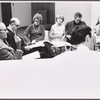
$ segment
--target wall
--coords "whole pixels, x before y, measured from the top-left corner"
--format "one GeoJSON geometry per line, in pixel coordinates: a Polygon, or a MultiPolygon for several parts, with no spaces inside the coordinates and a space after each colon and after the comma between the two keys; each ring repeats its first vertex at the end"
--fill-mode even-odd
{"type": "Polygon", "coordinates": [[[59,14],[63,14],[65,17],[65,19],[64,24],[68,22],[69,21],[73,20],[74,18],[74,14],[77,12],[81,12],[83,16],[82,19],[83,20],[85,21],[87,25],[91,26],[91,3],[86,2],[88,3],[82,2],[71,2],[65,1],[63,2],[55,2],[55,15],[59,14]]]}
{"type": "Polygon", "coordinates": [[[21,26],[29,26],[27,25],[31,24],[31,3],[12,3],[12,17],[17,17],[21,22],[21,26]]]}
{"type": "Polygon", "coordinates": [[[98,18],[100,15],[100,2],[92,2],[91,5],[91,27],[94,28],[98,18]]]}
{"type": "Polygon", "coordinates": [[[2,21],[2,17],[1,6],[1,2],[0,4],[0,21],[2,21]]]}

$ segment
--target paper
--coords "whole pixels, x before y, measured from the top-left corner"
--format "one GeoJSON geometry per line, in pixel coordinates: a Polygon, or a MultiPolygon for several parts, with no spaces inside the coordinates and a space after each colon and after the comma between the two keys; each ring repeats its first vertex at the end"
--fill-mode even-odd
{"type": "Polygon", "coordinates": [[[33,48],[38,47],[42,47],[40,46],[44,47],[44,43],[43,42],[45,41],[38,41],[40,42],[35,42],[37,43],[33,44],[25,47],[28,47],[32,49],[33,48]]]}

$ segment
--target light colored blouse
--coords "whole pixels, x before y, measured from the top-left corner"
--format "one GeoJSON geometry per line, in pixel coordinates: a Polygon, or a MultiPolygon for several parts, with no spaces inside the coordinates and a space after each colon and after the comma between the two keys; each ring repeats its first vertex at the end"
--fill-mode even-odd
{"type": "Polygon", "coordinates": [[[65,33],[65,25],[63,24],[59,26],[56,22],[54,25],[52,25],[49,36],[50,38],[51,43],[58,47],[61,47],[66,45],[66,42],[64,41],[65,33]]]}
{"type": "Polygon", "coordinates": [[[58,25],[56,22],[54,25],[53,24],[50,31],[50,35],[49,35],[51,39],[51,41],[62,41],[62,39],[65,33],[65,25],[63,24],[59,26],[58,25]]]}

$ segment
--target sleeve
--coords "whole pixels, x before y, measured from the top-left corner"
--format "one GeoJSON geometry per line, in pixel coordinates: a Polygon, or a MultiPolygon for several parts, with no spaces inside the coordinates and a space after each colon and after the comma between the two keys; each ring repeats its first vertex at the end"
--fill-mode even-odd
{"type": "Polygon", "coordinates": [[[14,55],[6,49],[4,48],[5,49],[1,49],[0,52],[0,60],[10,60],[14,59],[14,55]]]}
{"type": "Polygon", "coordinates": [[[68,23],[66,23],[65,28],[65,33],[67,36],[68,27],[68,23]]]}
{"type": "Polygon", "coordinates": [[[23,39],[26,41],[26,44],[31,41],[29,40],[28,36],[30,33],[31,25],[29,25],[26,29],[24,33],[23,39]]]}
{"type": "Polygon", "coordinates": [[[53,38],[54,30],[53,26],[51,26],[51,29],[49,35],[50,38],[53,38]]]}
{"type": "Polygon", "coordinates": [[[93,29],[93,33],[96,33],[96,25],[93,29]]]}
{"type": "Polygon", "coordinates": [[[83,25],[86,25],[85,21],[84,23],[83,21],[83,25]]]}
{"type": "Polygon", "coordinates": [[[29,25],[26,29],[24,33],[24,35],[28,36],[30,33],[31,25],[29,25]]]}
{"type": "Polygon", "coordinates": [[[36,40],[36,42],[43,40],[45,37],[45,29],[43,25],[40,26],[41,28],[40,27],[42,35],[38,38],[34,40],[36,40]]]}
{"type": "Polygon", "coordinates": [[[15,50],[16,50],[16,45],[15,41],[9,33],[7,33],[7,38],[6,39],[10,46],[15,50]]]}

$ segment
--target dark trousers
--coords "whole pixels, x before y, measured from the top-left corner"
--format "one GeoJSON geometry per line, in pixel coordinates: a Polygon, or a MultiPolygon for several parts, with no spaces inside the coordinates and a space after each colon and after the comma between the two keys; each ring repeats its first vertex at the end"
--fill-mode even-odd
{"type": "Polygon", "coordinates": [[[42,58],[48,58],[48,54],[45,49],[44,47],[38,47],[34,48],[28,51],[24,50],[23,56],[34,52],[37,51],[39,51],[41,59],[42,58]]]}

